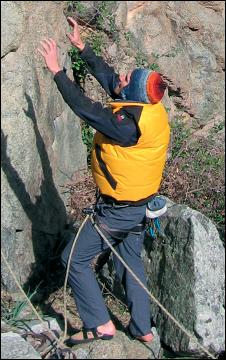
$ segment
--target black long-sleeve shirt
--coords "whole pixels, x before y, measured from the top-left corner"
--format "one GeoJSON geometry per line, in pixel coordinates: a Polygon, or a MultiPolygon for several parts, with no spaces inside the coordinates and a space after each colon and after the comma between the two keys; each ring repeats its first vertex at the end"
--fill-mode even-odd
{"type": "MultiPolygon", "coordinates": [[[[124,107],[114,114],[111,108],[105,107],[99,102],[94,102],[82,93],[78,85],[71,81],[63,70],[55,74],[54,79],[59,90],[66,103],[69,105],[73,112],[77,115],[92,127],[111,139],[117,144],[121,146],[131,146],[137,143],[139,136],[139,130],[137,126],[137,121],[136,117],[140,115],[140,111],[135,111],[134,107],[124,107]]],[[[92,74],[97,80],[108,94],[114,99],[116,99],[116,94],[114,94],[114,90],[118,83],[119,79],[119,75],[114,72],[114,69],[106,64],[102,57],[96,55],[88,44],[86,44],[84,49],[81,53],[81,57],[87,64],[92,74]]]]}

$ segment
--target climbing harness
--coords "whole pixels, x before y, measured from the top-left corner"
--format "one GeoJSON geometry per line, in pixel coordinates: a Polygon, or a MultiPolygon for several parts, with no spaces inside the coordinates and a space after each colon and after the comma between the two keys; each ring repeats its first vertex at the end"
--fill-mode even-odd
{"type": "Polygon", "coordinates": [[[118,240],[122,240],[126,238],[127,237],[129,233],[134,233],[132,234],[140,235],[145,228],[145,223],[141,223],[130,229],[126,229],[120,230],[108,227],[106,224],[101,223],[95,213],[94,214],[93,212],[92,217],[95,223],[96,224],[105,232],[114,238],[117,238],[118,240]]]}
{"type": "MultiPolygon", "coordinates": [[[[95,215],[95,210],[92,206],[90,209],[85,209],[84,213],[87,214],[78,231],[75,238],[69,255],[65,279],[64,286],[64,334],[59,340],[50,329],[47,330],[52,332],[52,333],[57,342],[58,346],[57,355],[63,356],[63,352],[69,356],[70,350],[62,346],[67,336],[67,320],[66,297],[66,289],[70,266],[71,261],[76,242],[83,227],[89,218],[93,225],[102,238],[106,243],[111,250],[121,262],[128,271],[144,290],[148,294],[151,299],[176,325],[183,332],[206,354],[212,359],[216,359],[211,353],[202,346],[192,334],[171,315],[168,311],[155,297],[143,284],[141,281],[133,272],[114,248],[105,235],[102,231],[104,227],[97,224],[97,218],[95,215]]],[[[151,220],[155,219],[155,224],[156,229],[160,230],[160,225],[158,220],[156,220],[161,215],[166,212],[166,203],[163,207],[161,202],[161,208],[157,209],[157,204],[153,202],[148,204],[147,208],[146,217],[151,219],[151,220]],[[149,216],[147,216],[148,212],[149,216]]],[[[41,322],[47,328],[46,324],[42,320],[34,307],[21,287],[8,263],[4,255],[1,250],[1,253],[4,261],[12,275],[16,283],[26,299],[32,309],[35,313],[38,318],[41,322]]],[[[73,358],[73,352],[71,357],[68,358],[73,358]]],[[[60,358],[66,358],[65,356],[60,358]]]]}

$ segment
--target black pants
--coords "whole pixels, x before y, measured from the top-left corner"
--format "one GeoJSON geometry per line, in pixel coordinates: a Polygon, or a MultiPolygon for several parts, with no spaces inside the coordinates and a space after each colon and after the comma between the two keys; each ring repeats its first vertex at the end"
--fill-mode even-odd
{"type": "MultiPolygon", "coordinates": [[[[72,258],[68,280],[71,287],[80,317],[83,322],[84,327],[89,328],[96,327],[105,323],[111,319],[108,312],[94,273],[90,265],[92,260],[95,256],[108,248],[107,245],[97,232],[88,218],[77,240],[72,258]]],[[[120,281],[123,281],[128,306],[131,316],[129,327],[132,334],[136,336],[145,335],[149,333],[151,329],[151,325],[150,300],[147,294],[133,278],[118,259],[114,256],[114,262],[116,273],[120,281]]],[[[145,216],[145,205],[140,206],[116,207],[112,205],[102,203],[97,205],[97,212],[98,220],[111,228],[120,229],[130,229],[143,221],[145,216]]],[[[130,232],[122,242],[108,235],[108,240],[114,245],[116,250],[145,286],[147,286],[143,263],[141,256],[142,248],[143,250],[144,231],[139,235],[130,232]]],[[[62,262],[66,267],[73,239],[66,247],[62,255],[62,262]]]]}

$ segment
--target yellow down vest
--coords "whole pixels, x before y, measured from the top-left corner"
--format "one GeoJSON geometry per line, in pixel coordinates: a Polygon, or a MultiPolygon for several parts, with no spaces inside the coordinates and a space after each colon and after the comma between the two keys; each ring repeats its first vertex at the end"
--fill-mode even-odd
{"type": "Polygon", "coordinates": [[[114,144],[114,141],[105,136],[99,132],[95,133],[91,162],[92,174],[101,194],[109,196],[120,202],[138,202],[149,197],[158,191],[160,184],[165,163],[170,134],[167,112],[161,103],[154,104],[132,103],[123,103],[115,102],[111,104],[114,113],[118,111],[124,106],[140,106],[143,108],[140,117],[137,122],[141,134],[138,141],[135,145],[126,147],[114,144]]]}

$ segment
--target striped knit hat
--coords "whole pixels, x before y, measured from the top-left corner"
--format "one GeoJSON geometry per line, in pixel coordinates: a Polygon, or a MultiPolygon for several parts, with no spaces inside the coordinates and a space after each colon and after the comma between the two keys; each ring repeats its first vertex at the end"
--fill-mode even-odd
{"type": "Polygon", "coordinates": [[[151,70],[145,69],[136,69],[132,72],[129,84],[122,90],[120,94],[123,100],[127,100],[146,103],[150,103],[154,104],[160,102],[163,96],[166,86],[159,73],[151,70]]]}

